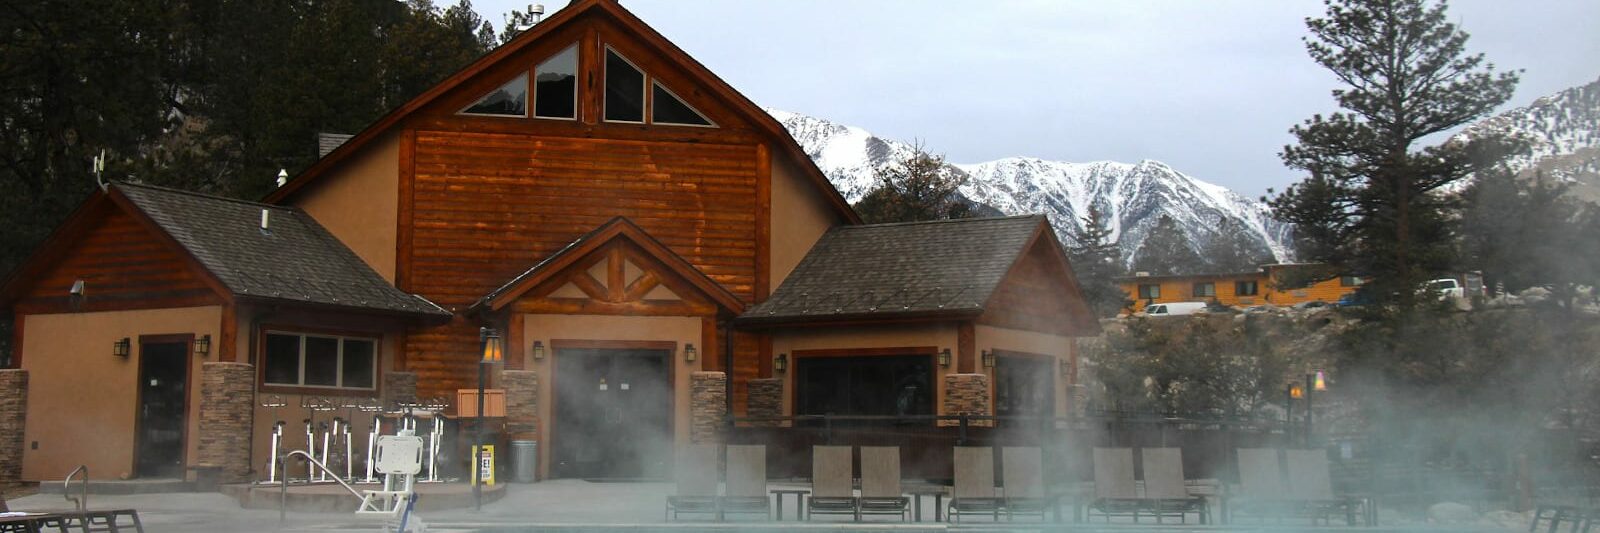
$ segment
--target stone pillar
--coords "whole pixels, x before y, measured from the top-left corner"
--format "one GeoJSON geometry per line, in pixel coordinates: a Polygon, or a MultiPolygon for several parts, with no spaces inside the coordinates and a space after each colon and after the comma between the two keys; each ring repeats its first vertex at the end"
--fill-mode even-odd
{"type": "Polygon", "coordinates": [[[26,402],[28,390],[28,371],[19,369],[2,369],[0,373],[0,483],[20,481],[24,448],[24,433],[26,418],[26,402]]]}
{"type": "MultiPolygon", "coordinates": [[[[991,415],[990,402],[989,380],[987,375],[974,373],[952,373],[946,375],[943,401],[944,415],[991,415]]],[[[986,427],[994,426],[992,420],[971,421],[970,425],[986,427]]],[[[959,426],[959,420],[940,420],[938,426],[959,426]]]]}
{"type": "Polygon", "coordinates": [[[417,403],[417,374],[409,372],[386,372],[383,377],[383,388],[382,395],[384,409],[395,409],[398,403],[417,403]]]}
{"type": "MultiPolygon", "coordinates": [[[[767,378],[763,379],[753,379],[748,382],[747,415],[751,417],[778,417],[783,415],[782,409],[783,383],[782,378],[767,378]]],[[[752,425],[759,426],[773,427],[780,426],[781,422],[773,421],[771,422],[753,422],[752,425]]]]}
{"type": "Polygon", "coordinates": [[[253,386],[255,374],[254,365],[232,362],[206,362],[202,365],[199,429],[197,467],[216,469],[216,482],[227,483],[246,482],[250,480],[251,433],[255,403],[253,386]]]}
{"type": "Polygon", "coordinates": [[[536,371],[526,370],[504,370],[500,373],[499,382],[505,392],[506,414],[506,430],[509,435],[532,434],[537,431],[538,417],[537,409],[538,377],[536,371]]]}
{"type": "Polygon", "coordinates": [[[721,443],[726,411],[726,390],[727,376],[724,372],[699,371],[691,373],[691,443],[721,443]]]}

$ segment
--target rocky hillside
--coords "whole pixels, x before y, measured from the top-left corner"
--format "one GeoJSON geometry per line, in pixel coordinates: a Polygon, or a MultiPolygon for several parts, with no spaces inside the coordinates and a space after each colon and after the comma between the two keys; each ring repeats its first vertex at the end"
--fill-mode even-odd
{"type": "Polygon", "coordinates": [[[1531,153],[1515,158],[1511,163],[1513,168],[1530,177],[1541,171],[1549,177],[1572,183],[1572,193],[1587,200],[1600,202],[1600,78],[1593,82],[1540,98],[1526,107],[1516,108],[1480,122],[1463,131],[1457,138],[1487,134],[1503,134],[1521,137],[1530,143],[1531,153]]]}

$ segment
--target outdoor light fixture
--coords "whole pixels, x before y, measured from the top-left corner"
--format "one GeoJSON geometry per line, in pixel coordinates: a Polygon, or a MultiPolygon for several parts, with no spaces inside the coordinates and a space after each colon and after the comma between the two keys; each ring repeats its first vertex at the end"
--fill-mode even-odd
{"type": "Polygon", "coordinates": [[[950,349],[946,348],[937,354],[937,361],[940,366],[947,367],[951,365],[951,353],[950,349]]]}
{"type": "Polygon", "coordinates": [[[484,327],[480,329],[480,339],[483,345],[482,357],[481,362],[486,363],[500,362],[503,358],[503,343],[498,331],[492,328],[484,327]]]}
{"type": "Polygon", "coordinates": [[[1317,370],[1314,375],[1312,390],[1319,392],[1326,391],[1327,389],[1324,372],[1321,370],[1317,370]]]}
{"type": "Polygon", "coordinates": [[[131,346],[131,341],[127,336],[114,342],[113,353],[114,356],[127,358],[130,354],[131,346]]]}
{"type": "Polygon", "coordinates": [[[204,358],[208,356],[211,348],[211,336],[208,334],[195,339],[193,344],[194,350],[194,354],[199,357],[204,358]]]}
{"type": "Polygon", "coordinates": [[[1301,384],[1297,383],[1289,384],[1289,395],[1291,399],[1299,400],[1304,398],[1304,389],[1301,384]]]}
{"type": "Polygon", "coordinates": [[[994,353],[986,350],[982,352],[982,363],[985,368],[993,368],[996,363],[996,357],[994,353]]]}
{"type": "Polygon", "coordinates": [[[774,358],[773,365],[774,371],[781,373],[786,371],[788,360],[786,353],[780,353],[774,358]]]}
{"type": "Polygon", "coordinates": [[[535,340],[531,349],[534,360],[539,361],[543,360],[545,353],[545,348],[542,342],[543,341],[535,340]]]}
{"type": "Polygon", "coordinates": [[[684,361],[691,363],[697,361],[697,351],[692,343],[686,343],[684,349],[684,361]]]}
{"type": "Polygon", "coordinates": [[[1059,370],[1061,378],[1071,378],[1072,363],[1067,359],[1059,359],[1059,370]]]}

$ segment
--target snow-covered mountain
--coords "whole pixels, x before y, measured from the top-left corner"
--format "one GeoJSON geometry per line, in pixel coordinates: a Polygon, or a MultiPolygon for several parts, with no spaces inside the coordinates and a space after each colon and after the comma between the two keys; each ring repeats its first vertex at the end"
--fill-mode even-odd
{"type": "MultiPolygon", "coordinates": [[[[1091,205],[1098,205],[1109,218],[1114,237],[1122,248],[1124,264],[1128,263],[1150,229],[1164,213],[1176,220],[1197,250],[1215,236],[1219,220],[1226,217],[1243,223],[1262,252],[1280,261],[1290,261],[1288,226],[1270,218],[1265,205],[1224,188],[1190,177],[1162,163],[1148,160],[1130,164],[1110,161],[1075,163],[1015,157],[980,163],[951,165],[971,178],[960,191],[967,198],[1007,214],[1045,213],[1063,239],[1080,226],[1091,205]]],[[[866,194],[873,184],[874,168],[899,159],[914,150],[909,143],[875,136],[866,130],[792,112],[767,109],[783,125],[852,204],[866,194]]]]}
{"type": "Polygon", "coordinates": [[[1516,157],[1510,162],[1513,169],[1530,176],[1541,170],[1546,176],[1572,183],[1572,193],[1587,200],[1600,201],[1600,78],[1593,82],[1537,99],[1528,106],[1510,110],[1468,127],[1458,137],[1488,134],[1503,134],[1519,136],[1530,142],[1531,153],[1516,157]]]}

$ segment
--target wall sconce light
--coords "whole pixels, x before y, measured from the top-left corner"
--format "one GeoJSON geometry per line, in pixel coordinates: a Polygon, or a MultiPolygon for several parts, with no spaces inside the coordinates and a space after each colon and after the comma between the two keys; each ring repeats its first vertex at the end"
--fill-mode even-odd
{"type": "Polygon", "coordinates": [[[130,355],[131,347],[131,341],[127,336],[114,342],[113,351],[114,356],[126,358],[130,355]]]}
{"type": "Polygon", "coordinates": [[[773,366],[774,371],[781,373],[786,372],[788,360],[786,353],[780,353],[774,358],[773,366]]]}
{"type": "Polygon", "coordinates": [[[545,348],[542,342],[543,341],[535,340],[532,345],[531,351],[534,361],[542,361],[545,356],[545,348]]]}
{"type": "Polygon", "coordinates": [[[986,351],[988,350],[982,352],[982,363],[985,368],[992,368],[996,365],[995,354],[991,351],[986,351]]]}
{"type": "Polygon", "coordinates": [[[1072,365],[1070,359],[1059,359],[1058,362],[1060,376],[1063,378],[1070,378],[1072,373],[1072,365]]]}
{"type": "Polygon", "coordinates": [[[211,336],[208,334],[195,339],[193,343],[194,354],[199,357],[204,358],[209,355],[211,347],[211,336]]]}
{"type": "Polygon", "coordinates": [[[697,361],[697,351],[692,343],[686,343],[684,349],[684,361],[691,363],[697,361]]]}
{"type": "Polygon", "coordinates": [[[947,367],[951,365],[951,349],[946,348],[937,354],[937,361],[940,366],[947,367]]]}
{"type": "Polygon", "coordinates": [[[482,344],[482,354],[481,363],[491,363],[500,362],[503,358],[503,345],[502,340],[498,331],[492,328],[484,327],[480,327],[480,340],[482,344]]]}

